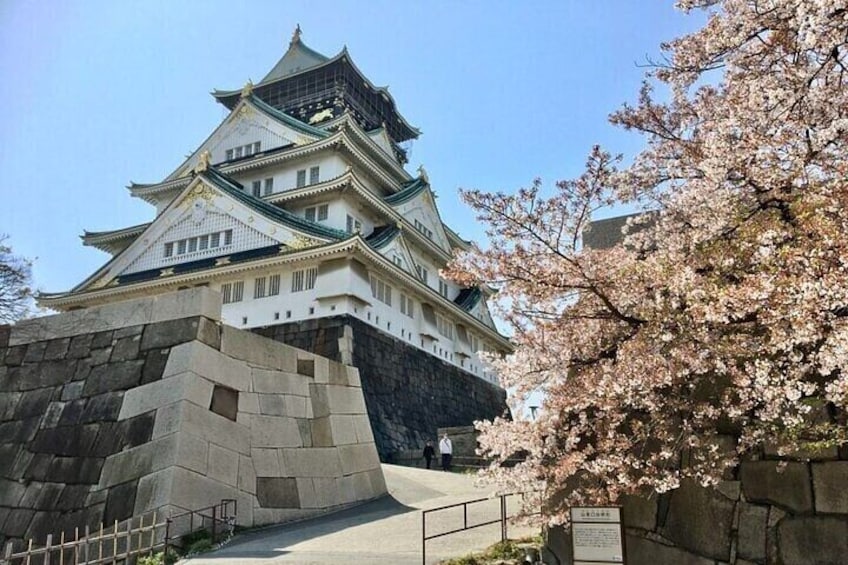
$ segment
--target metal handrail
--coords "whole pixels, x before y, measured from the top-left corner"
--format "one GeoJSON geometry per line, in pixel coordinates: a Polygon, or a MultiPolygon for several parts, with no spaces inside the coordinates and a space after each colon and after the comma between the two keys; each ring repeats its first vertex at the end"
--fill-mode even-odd
{"type": "MultiPolygon", "coordinates": [[[[422,510],[422,565],[426,565],[426,541],[472,529],[499,523],[501,524],[501,543],[507,540],[508,535],[507,514],[507,497],[523,495],[529,494],[525,492],[513,493],[502,494],[495,497],[481,498],[443,506],[437,508],[422,510]],[[447,531],[434,534],[428,536],[426,532],[426,519],[427,515],[436,512],[452,509],[452,508],[463,507],[463,527],[447,531]],[[495,498],[499,498],[500,512],[500,516],[496,519],[475,524],[468,526],[468,506],[474,504],[495,500],[495,498]]],[[[533,515],[541,514],[541,512],[531,514],[533,515]]]]}

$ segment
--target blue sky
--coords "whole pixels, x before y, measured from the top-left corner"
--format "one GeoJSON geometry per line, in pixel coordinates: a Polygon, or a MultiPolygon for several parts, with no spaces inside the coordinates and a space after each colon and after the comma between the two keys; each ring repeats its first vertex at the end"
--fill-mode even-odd
{"type": "Polygon", "coordinates": [[[624,102],[635,100],[647,57],[658,57],[660,43],[698,27],[700,19],[676,13],[671,0],[416,2],[198,1],[0,0],[0,98],[4,105],[0,128],[0,227],[17,253],[35,259],[34,277],[37,288],[54,293],[73,287],[108,259],[105,253],[80,245],[79,234],[124,227],[152,220],[155,209],[127,193],[128,182],[157,182],[172,171],[227,115],[208,93],[215,88],[239,89],[249,78],[257,82],[283,54],[296,24],[300,23],[306,45],[331,57],[346,44],[357,66],[377,85],[387,85],[405,118],[424,132],[411,149],[409,171],[424,163],[438,197],[443,219],[464,237],[480,239],[482,231],[456,196],[458,187],[513,191],[538,176],[548,183],[578,174],[593,143],[632,156],[641,146],[640,138],[611,128],[605,117],[624,102]]]}

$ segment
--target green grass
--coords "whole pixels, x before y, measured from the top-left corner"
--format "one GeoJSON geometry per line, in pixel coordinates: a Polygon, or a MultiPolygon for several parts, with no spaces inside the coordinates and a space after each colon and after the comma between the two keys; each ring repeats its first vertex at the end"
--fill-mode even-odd
{"type": "Polygon", "coordinates": [[[523,547],[529,544],[538,545],[539,537],[516,540],[508,540],[503,542],[499,542],[491,546],[482,552],[474,553],[464,556],[440,562],[440,565],[488,565],[491,563],[512,560],[516,563],[520,563],[525,555],[523,547]]]}

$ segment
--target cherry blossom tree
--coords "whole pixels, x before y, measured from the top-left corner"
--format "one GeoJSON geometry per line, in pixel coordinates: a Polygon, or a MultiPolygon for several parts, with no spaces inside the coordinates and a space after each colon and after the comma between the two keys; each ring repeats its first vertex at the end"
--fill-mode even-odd
{"type": "Polygon", "coordinates": [[[12,323],[24,316],[28,313],[32,298],[31,277],[31,262],[16,255],[6,243],[7,236],[0,234],[0,323],[12,323]]]}
{"type": "Polygon", "coordinates": [[[458,255],[448,274],[463,284],[489,284],[499,288],[500,314],[513,331],[517,351],[504,359],[489,358],[507,387],[515,387],[519,405],[532,390],[544,390],[545,399],[538,419],[481,423],[481,447],[495,461],[486,474],[507,491],[541,487],[551,522],[564,522],[568,504],[617,502],[622,495],[665,492],[687,477],[711,485],[749,453],[768,448],[781,454],[829,448],[846,443],[848,390],[848,232],[848,0],[680,0],[677,7],[685,11],[706,10],[706,23],[701,30],[662,45],[663,61],[653,63],[637,101],[612,114],[611,122],[644,135],[645,147],[628,166],[598,147],[592,149],[581,177],[557,183],[551,192],[538,182],[513,194],[464,191],[463,196],[486,226],[490,246],[458,255]],[[646,211],[628,224],[623,243],[609,249],[587,249],[581,241],[594,212],[616,203],[646,211]],[[525,461],[511,469],[498,464],[518,452],[525,461]],[[658,86],[669,92],[662,100],[653,91],[658,86]]]}

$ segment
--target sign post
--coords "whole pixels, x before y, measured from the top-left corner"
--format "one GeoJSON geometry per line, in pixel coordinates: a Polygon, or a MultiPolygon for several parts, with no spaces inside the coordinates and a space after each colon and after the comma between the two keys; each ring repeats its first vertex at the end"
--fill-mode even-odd
{"type": "Polygon", "coordinates": [[[573,565],[621,565],[625,563],[624,554],[624,539],[620,507],[574,507],[570,509],[572,533],[573,565]]]}

